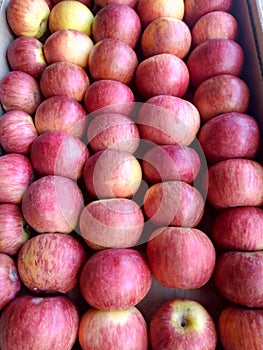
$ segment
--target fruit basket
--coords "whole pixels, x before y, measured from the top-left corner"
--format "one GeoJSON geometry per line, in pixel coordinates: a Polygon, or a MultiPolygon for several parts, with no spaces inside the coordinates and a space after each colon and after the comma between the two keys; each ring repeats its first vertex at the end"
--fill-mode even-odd
{"type": "MultiPolygon", "coordinates": [[[[238,41],[245,53],[245,62],[241,77],[246,82],[250,92],[250,98],[249,107],[247,113],[255,118],[260,127],[263,141],[263,31],[262,2],[253,0],[248,1],[235,1],[231,12],[238,21],[239,31],[238,41]]],[[[175,299],[190,299],[198,302],[203,305],[212,317],[216,325],[222,310],[227,306],[228,302],[217,289],[213,277],[200,288],[182,289],[184,288],[169,288],[159,283],[155,277],[153,277],[151,288],[147,294],[136,306],[149,324],[153,316],[156,312],[165,302],[175,299]]],[[[9,70],[9,66],[6,57],[7,46],[15,39],[7,23],[6,16],[7,0],[2,0],[0,14],[0,79],[6,75],[9,70]]],[[[211,237],[211,232],[215,213],[213,208],[208,203],[205,207],[205,212],[197,227],[211,237]]],[[[88,309],[88,305],[81,294],[78,286],[66,294],[77,306],[81,316],[88,309]]],[[[146,257],[146,239],[134,248],[146,257]]],[[[261,142],[261,146],[256,159],[259,163],[263,165],[263,142],[261,142]]],[[[28,290],[22,286],[20,294],[27,294],[28,290]]],[[[73,348],[74,350],[81,349],[77,340],[73,348]]],[[[92,255],[94,251],[86,247],[88,254],[92,255]]],[[[219,350],[223,349],[219,339],[217,349],[219,350]]],[[[0,116],[5,112],[0,104],[0,116]]],[[[220,247],[216,253],[221,254],[220,247]]],[[[191,99],[191,90],[189,94],[189,99],[191,99]]],[[[207,167],[205,160],[204,161],[204,167],[207,167]]],[[[199,252],[193,251],[193,255],[199,252]]],[[[1,155],[3,151],[1,148],[1,155]]]]}

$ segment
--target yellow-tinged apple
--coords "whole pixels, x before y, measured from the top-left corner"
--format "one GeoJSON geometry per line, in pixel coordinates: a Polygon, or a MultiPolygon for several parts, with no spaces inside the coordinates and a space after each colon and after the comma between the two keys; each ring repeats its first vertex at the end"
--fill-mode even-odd
{"type": "Polygon", "coordinates": [[[148,350],[148,341],[147,326],[143,316],[139,310],[136,307],[132,307],[124,310],[112,311],[103,311],[92,308],[85,312],[81,318],[78,336],[79,334],[79,341],[83,349],[88,349],[99,350],[103,348],[104,350],[115,349],[138,350],[148,350]]]}
{"type": "Polygon", "coordinates": [[[48,37],[44,44],[43,49],[46,61],[49,65],[56,62],[65,61],[78,65],[86,69],[88,66],[89,55],[94,45],[92,40],[89,36],[82,32],[78,30],[70,29],[63,29],[55,32],[48,37]]]}
{"type": "Polygon", "coordinates": [[[213,350],[216,348],[217,338],[216,328],[213,319],[205,308],[199,303],[193,300],[183,299],[174,299],[163,304],[154,315],[150,323],[150,343],[153,350],[168,349],[177,349],[184,350],[188,349],[197,350],[213,350]]]}
{"type": "Polygon", "coordinates": [[[73,29],[81,31],[90,36],[92,23],[94,19],[93,13],[91,11],[87,6],[82,3],[78,1],[63,1],[56,4],[52,9],[50,13],[49,22],[49,28],[52,34],[53,33],[58,30],[65,29],[73,29]]]}
{"type": "Polygon", "coordinates": [[[20,36],[24,35],[28,36],[32,36],[38,38],[42,37],[47,30],[47,25],[50,12],[49,6],[45,0],[28,0],[24,1],[16,0],[12,0],[8,2],[7,13],[7,17],[8,23],[11,29],[15,35],[20,36]]]}

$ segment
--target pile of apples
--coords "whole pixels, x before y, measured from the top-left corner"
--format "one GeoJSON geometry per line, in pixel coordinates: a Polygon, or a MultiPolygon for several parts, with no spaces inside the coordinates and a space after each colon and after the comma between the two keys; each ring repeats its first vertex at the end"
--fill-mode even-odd
{"type": "Polygon", "coordinates": [[[238,41],[239,26],[232,12],[233,0],[81,0],[9,0],[7,7],[7,22],[15,38],[7,48],[6,57],[11,70],[0,81],[0,102],[4,111],[0,119],[0,142],[2,149],[0,160],[0,350],[25,350],[116,349],[129,350],[193,349],[262,350],[263,333],[263,167],[257,159],[261,144],[260,128],[255,118],[249,114],[250,90],[242,75],[246,56],[238,41]],[[189,291],[201,288],[213,280],[218,292],[226,302],[218,319],[214,319],[201,302],[188,298],[173,298],[157,308],[153,299],[150,309],[154,311],[149,323],[138,305],[149,295],[154,280],[165,288],[189,291]],[[206,220],[207,212],[211,214],[212,230],[206,220]]]}

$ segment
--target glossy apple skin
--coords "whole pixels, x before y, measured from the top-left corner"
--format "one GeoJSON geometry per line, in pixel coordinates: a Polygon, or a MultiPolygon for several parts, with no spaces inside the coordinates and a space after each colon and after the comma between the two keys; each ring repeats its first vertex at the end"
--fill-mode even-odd
{"type": "Polygon", "coordinates": [[[88,126],[87,132],[87,136],[88,144],[94,152],[100,151],[106,149],[112,149],[134,153],[139,146],[140,142],[140,136],[138,128],[135,122],[130,118],[126,116],[121,114],[111,113],[104,113],[96,116],[91,120],[88,126]]]}
{"type": "Polygon", "coordinates": [[[137,350],[148,350],[148,341],[147,326],[143,316],[137,308],[132,307],[125,310],[113,311],[103,311],[92,308],[85,312],[80,321],[78,336],[82,349],[89,350],[98,350],[102,349],[109,350],[114,348],[116,349],[137,350]]]}
{"type": "Polygon", "coordinates": [[[17,0],[12,0],[8,2],[7,11],[7,20],[10,27],[13,32],[16,36],[23,36],[21,35],[32,36],[38,38],[40,38],[46,33],[48,24],[48,20],[50,13],[50,8],[45,0],[31,0],[24,2],[17,0]]]}
{"type": "Polygon", "coordinates": [[[6,307],[1,316],[0,323],[0,343],[1,349],[16,349],[25,350],[31,348],[42,350],[68,350],[72,349],[74,343],[77,337],[79,318],[78,311],[75,305],[67,298],[63,296],[45,297],[37,297],[26,295],[18,297],[14,300],[6,307]]]}
{"type": "Polygon", "coordinates": [[[169,17],[176,18],[182,20],[184,16],[184,1],[182,0],[167,1],[163,0],[155,0],[151,1],[143,0],[138,0],[137,11],[140,18],[143,26],[145,27],[151,22],[157,18],[164,17],[169,17]]]}
{"type": "Polygon", "coordinates": [[[229,301],[243,306],[255,308],[262,308],[263,306],[262,284],[263,276],[263,251],[246,252],[233,251],[229,251],[222,254],[219,258],[216,265],[214,278],[216,286],[221,295],[229,301]]]}
{"type": "Polygon", "coordinates": [[[248,109],[250,101],[250,89],[244,80],[234,75],[228,74],[222,74],[208,78],[203,81],[196,90],[193,97],[193,102],[200,114],[202,122],[204,123],[216,116],[220,114],[234,112],[245,113],[248,109]]]}
{"type": "Polygon", "coordinates": [[[25,223],[22,214],[20,206],[15,204],[0,204],[0,252],[7,254],[11,256],[17,254],[22,245],[26,242],[29,237],[28,233],[25,231],[24,226],[25,223]]]}
{"type": "Polygon", "coordinates": [[[55,175],[64,176],[74,180],[75,179],[79,179],[82,175],[84,165],[89,156],[89,152],[84,142],[68,133],[60,131],[48,131],[38,136],[32,144],[30,155],[31,163],[38,174],[42,176],[47,175],[55,175]]]}
{"type": "Polygon", "coordinates": [[[31,115],[35,112],[36,108],[38,107],[42,100],[40,88],[38,83],[35,78],[28,74],[20,71],[11,71],[4,75],[0,82],[0,101],[5,111],[14,110],[21,110],[31,115]]]}
{"type": "Polygon", "coordinates": [[[71,29],[78,30],[90,36],[91,34],[91,28],[94,17],[91,9],[83,3],[79,1],[62,1],[55,4],[52,8],[50,12],[49,21],[49,29],[51,33],[53,33],[59,30],[66,29],[71,29]]]}
{"type": "Polygon", "coordinates": [[[163,53],[148,58],[140,62],[136,70],[135,81],[136,88],[143,97],[147,99],[159,95],[170,95],[180,97],[184,97],[189,85],[189,72],[185,62],[176,56],[168,53],[163,53]]]}
{"type": "Polygon", "coordinates": [[[115,80],[103,79],[91,83],[89,87],[86,90],[84,97],[84,103],[86,108],[88,112],[92,113],[96,111],[99,113],[118,113],[126,115],[129,115],[133,108],[134,107],[135,97],[133,92],[129,86],[121,82],[115,80]]]}
{"type": "Polygon", "coordinates": [[[84,183],[89,193],[95,198],[107,198],[122,197],[126,198],[131,197],[137,192],[140,186],[142,178],[142,171],[138,160],[131,154],[127,152],[107,149],[106,150],[97,152],[89,157],[86,162],[84,167],[83,174],[84,183]]]}
{"type": "Polygon", "coordinates": [[[156,145],[173,145],[175,144],[183,146],[187,146],[191,144],[195,138],[200,127],[200,121],[201,123],[200,115],[197,109],[191,102],[179,97],[166,95],[159,95],[148,99],[140,108],[138,114],[138,125],[141,136],[144,139],[152,142],[156,145]]]}
{"type": "Polygon", "coordinates": [[[0,287],[0,310],[1,310],[12,300],[17,297],[18,294],[21,288],[21,283],[20,278],[19,278],[15,261],[13,258],[6,254],[1,252],[0,255],[0,282],[1,280],[0,287]]]}
{"type": "Polygon", "coordinates": [[[77,239],[72,236],[60,233],[44,233],[33,237],[26,242],[19,251],[17,263],[17,268],[21,279],[23,283],[28,289],[34,293],[53,293],[57,292],[62,293],[67,293],[77,286],[81,269],[86,261],[86,253],[84,247],[77,239]]]}
{"type": "Polygon", "coordinates": [[[0,190],[0,203],[7,203],[20,204],[26,190],[29,186],[33,178],[33,168],[31,163],[28,157],[24,155],[20,154],[13,153],[9,153],[0,157],[0,181],[1,185],[0,190]]]}
{"type": "Polygon", "coordinates": [[[5,113],[1,116],[0,123],[0,142],[5,151],[9,153],[16,153],[25,154],[25,155],[30,153],[32,142],[37,138],[38,134],[34,124],[33,118],[27,113],[21,110],[12,110],[5,113]]]}
{"type": "Polygon", "coordinates": [[[43,53],[43,45],[41,41],[36,38],[28,36],[20,36],[13,40],[9,45],[6,53],[8,62],[12,70],[22,71],[29,74],[35,78],[39,78],[41,74],[46,67],[47,63],[43,53]]]}
{"type": "Polygon", "coordinates": [[[154,276],[161,285],[170,288],[191,289],[200,288],[208,282],[212,276],[214,269],[216,256],[215,249],[211,240],[203,231],[195,228],[171,227],[160,227],[153,231],[147,243],[147,258],[152,272],[154,276]],[[198,251],[198,256],[194,253],[198,251]]]}
{"type": "Polygon", "coordinates": [[[187,24],[191,27],[204,15],[210,12],[219,11],[223,11],[228,12],[230,11],[232,6],[233,0],[223,0],[217,1],[205,0],[185,0],[185,10],[184,19],[187,24]]]}
{"type": "Polygon", "coordinates": [[[46,69],[43,72],[40,79],[40,88],[45,98],[47,98],[58,95],[62,95],[67,96],[73,98],[77,101],[82,101],[84,97],[85,92],[90,83],[88,75],[86,71],[81,67],[77,65],[67,62],[55,62],[55,63],[48,65],[46,69]],[[54,76],[56,76],[56,80],[54,80],[54,76]]]}
{"type": "Polygon", "coordinates": [[[204,42],[193,49],[188,57],[186,62],[191,78],[191,83],[194,87],[198,87],[203,81],[213,76],[223,74],[229,74],[239,76],[242,72],[244,64],[244,52],[242,47],[235,41],[228,39],[211,39],[204,42]]]}
{"type": "Polygon", "coordinates": [[[105,38],[96,43],[91,51],[89,58],[89,71],[93,80],[110,79],[119,81],[125,84],[130,84],[134,76],[136,69],[138,65],[138,60],[137,56],[135,52],[130,46],[123,42],[117,39],[113,38],[105,38]]]}
{"type": "Polygon", "coordinates": [[[211,205],[218,209],[223,209],[228,207],[247,206],[261,206],[263,203],[263,196],[262,192],[263,184],[263,168],[261,164],[252,160],[240,158],[236,158],[234,159],[229,159],[221,161],[209,167],[204,177],[206,183],[208,175],[208,188],[207,199],[211,205]]]}
{"type": "Polygon", "coordinates": [[[77,184],[72,180],[66,177],[49,175],[48,176],[44,176],[32,183],[28,188],[23,197],[22,204],[22,212],[25,219],[28,224],[39,233],[50,232],[50,233],[54,232],[69,233],[75,229],[78,223],[79,217],[83,207],[83,196],[77,184]]]}
{"type": "Polygon", "coordinates": [[[185,58],[189,51],[190,51],[192,38],[190,30],[187,25],[183,21],[176,18],[168,17],[162,17],[154,20],[145,28],[142,34],[141,41],[141,48],[144,56],[147,58],[154,55],[164,53],[168,53],[173,54],[182,59],[185,58]]]}
{"type": "Polygon", "coordinates": [[[193,183],[197,176],[198,176],[201,164],[200,158],[197,152],[192,148],[187,146],[171,145],[161,145],[159,146],[155,146],[151,148],[147,151],[143,157],[142,162],[142,167],[144,176],[152,183],[175,180],[182,181],[190,184],[193,183]]]}
{"type": "Polygon", "coordinates": [[[124,4],[129,6],[133,8],[135,8],[137,6],[138,0],[94,0],[94,3],[99,6],[102,7],[104,7],[108,5],[113,3],[124,4]]]}
{"type": "Polygon", "coordinates": [[[52,96],[52,97],[45,99],[39,106],[36,111],[34,119],[35,126],[39,134],[46,132],[55,130],[67,132],[71,134],[76,137],[81,138],[84,134],[86,130],[87,122],[87,113],[85,109],[79,102],[72,98],[67,96],[52,96]]]}
{"type": "Polygon", "coordinates": [[[80,222],[79,222],[81,234],[89,246],[94,247],[95,246],[114,248],[127,248],[135,246],[139,240],[143,231],[144,221],[144,216],[142,210],[136,202],[132,200],[124,198],[115,198],[111,199],[98,200],[90,202],[83,210],[80,217],[80,222]]]}
{"type": "Polygon", "coordinates": [[[86,262],[82,270],[80,278],[80,289],[83,296],[88,303],[93,307],[102,310],[117,310],[126,309],[139,303],[147,294],[150,289],[152,281],[152,276],[148,265],[141,253],[131,248],[110,248],[94,253],[86,262]]]}
{"type": "Polygon", "coordinates": [[[50,35],[45,41],[43,47],[45,58],[48,64],[64,61],[72,63],[80,66],[85,69],[88,67],[89,54],[92,49],[94,45],[92,40],[89,36],[82,32],[77,30],[69,29],[63,29],[55,32],[50,35]]]}
{"type": "Polygon", "coordinates": [[[136,11],[128,5],[116,3],[112,3],[102,8],[96,13],[92,26],[92,33],[94,41],[97,42],[103,39],[108,38],[114,38],[122,41],[131,47],[135,48],[140,38],[141,32],[142,31],[140,19],[136,11]]]}
{"type": "Polygon", "coordinates": [[[190,349],[197,350],[215,350],[217,343],[217,331],[214,321],[206,309],[201,304],[196,301],[188,299],[173,299],[162,304],[153,316],[150,322],[149,334],[151,347],[153,350],[166,349],[175,349],[186,350],[190,349]]]}
{"type": "Polygon", "coordinates": [[[147,218],[156,225],[161,226],[169,225],[173,226],[192,227],[196,226],[200,221],[204,212],[204,200],[200,192],[192,186],[182,181],[164,181],[166,182],[157,183],[149,187],[144,196],[143,207],[147,218]]]}
{"type": "Polygon", "coordinates": [[[263,313],[263,309],[253,309],[245,308],[233,305],[229,305],[223,309],[220,315],[218,323],[219,329],[219,336],[225,350],[236,350],[240,349],[249,350],[260,350],[262,346],[263,313]]]}
{"type": "Polygon", "coordinates": [[[227,113],[221,114],[207,121],[201,128],[198,135],[198,140],[203,150],[208,162],[212,163],[231,158],[241,158],[254,159],[259,151],[261,141],[260,130],[258,123],[252,116],[243,113],[235,112],[227,113]]]}
{"type": "Polygon", "coordinates": [[[230,208],[225,210],[216,217],[212,229],[212,237],[216,244],[222,248],[227,250],[250,251],[263,250],[263,210],[260,208],[251,206],[253,207],[244,207],[230,208]]]}
{"type": "Polygon", "coordinates": [[[213,11],[206,14],[199,18],[199,19],[195,24],[191,31],[192,37],[192,41],[193,47],[195,47],[207,40],[218,38],[229,39],[236,41],[238,40],[239,26],[237,21],[235,17],[231,14],[227,12],[223,11],[213,11]]]}

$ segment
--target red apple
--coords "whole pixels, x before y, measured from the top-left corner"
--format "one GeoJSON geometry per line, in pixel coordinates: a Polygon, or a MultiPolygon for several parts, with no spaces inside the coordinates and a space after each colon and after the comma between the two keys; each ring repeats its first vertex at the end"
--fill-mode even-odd
{"type": "Polygon", "coordinates": [[[82,175],[84,165],[89,155],[88,147],[82,141],[68,133],[60,131],[49,131],[42,134],[36,138],[32,144],[30,156],[31,161],[34,168],[40,176],[47,175],[58,175],[67,177],[73,179],[79,179],[82,175]]]}
{"type": "Polygon", "coordinates": [[[94,253],[86,262],[82,270],[80,278],[80,289],[82,294],[85,299],[91,306],[101,310],[118,310],[125,309],[137,305],[147,294],[150,289],[152,281],[151,273],[147,263],[141,253],[131,248],[110,248],[94,253]]]}
{"type": "Polygon", "coordinates": [[[233,0],[185,0],[185,12],[184,19],[188,25],[192,27],[198,20],[201,17],[207,13],[217,11],[223,11],[227,12],[231,10],[233,0]]]}
{"type": "Polygon", "coordinates": [[[231,159],[224,160],[210,166],[205,176],[205,183],[209,178],[208,185],[208,189],[207,198],[212,206],[218,209],[223,209],[228,207],[249,206],[261,206],[263,203],[263,194],[262,190],[263,186],[263,169],[262,165],[255,161],[241,158],[237,158],[231,159]]]}
{"type": "Polygon", "coordinates": [[[163,145],[159,146],[155,146],[151,148],[147,151],[143,157],[142,162],[142,166],[143,172],[148,181],[155,183],[165,181],[169,181],[174,180],[183,181],[190,184],[193,183],[197,176],[198,176],[201,164],[200,158],[198,154],[193,148],[185,146],[173,145],[163,145]]]}
{"type": "Polygon", "coordinates": [[[53,33],[59,30],[66,29],[73,29],[78,30],[90,36],[91,34],[91,28],[94,17],[92,12],[90,8],[80,1],[76,1],[70,0],[72,1],[62,1],[55,4],[52,8],[50,12],[49,21],[49,29],[51,33],[53,33]]]}
{"type": "Polygon", "coordinates": [[[145,27],[151,22],[157,18],[166,17],[171,17],[176,18],[182,20],[184,16],[184,0],[172,0],[174,1],[166,0],[154,0],[150,1],[146,0],[138,0],[137,11],[143,25],[145,27]]]}
{"type": "Polygon", "coordinates": [[[30,184],[33,178],[33,170],[32,165],[28,157],[24,155],[15,153],[9,153],[0,157],[0,184],[1,182],[0,191],[0,203],[7,203],[20,204],[26,190],[30,184]]]}
{"type": "Polygon", "coordinates": [[[79,315],[76,306],[67,298],[63,296],[45,297],[36,297],[28,295],[24,295],[17,298],[11,302],[3,312],[0,321],[0,345],[1,349],[16,349],[25,350],[29,349],[48,350],[71,350],[77,337],[79,321],[79,315]]]}
{"type": "Polygon", "coordinates": [[[179,97],[167,95],[158,95],[160,96],[155,96],[147,100],[140,108],[138,114],[138,125],[141,137],[156,144],[171,145],[177,144],[183,146],[189,146],[194,140],[200,127],[200,116],[198,110],[191,102],[179,97]]]}
{"type": "Polygon", "coordinates": [[[147,244],[147,258],[153,274],[157,281],[162,285],[169,288],[192,289],[200,288],[208,282],[212,276],[214,270],[216,258],[215,248],[209,237],[202,231],[195,228],[173,227],[159,227],[151,235],[147,244]]]}
{"type": "Polygon", "coordinates": [[[42,37],[46,33],[47,29],[48,20],[50,13],[50,8],[45,0],[30,0],[26,1],[14,0],[9,0],[7,8],[7,20],[10,27],[13,32],[16,36],[32,36],[38,38],[42,37]]]}
{"type": "Polygon", "coordinates": [[[138,65],[138,60],[137,56],[135,52],[130,46],[123,42],[117,39],[113,38],[105,38],[96,43],[91,51],[89,58],[89,69],[91,76],[94,81],[104,79],[116,80],[126,84],[131,83],[138,65]]]}
{"type": "Polygon", "coordinates": [[[230,158],[243,158],[254,159],[259,150],[261,139],[259,124],[252,116],[243,113],[233,112],[229,113],[221,114],[207,121],[201,128],[198,136],[198,140],[203,150],[208,162],[213,163],[230,158]]]}
{"type": "Polygon", "coordinates": [[[140,136],[138,128],[135,122],[130,118],[126,116],[121,114],[111,113],[106,113],[95,116],[91,121],[88,126],[87,132],[87,136],[88,144],[94,152],[100,151],[106,149],[113,149],[133,153],[138,149],[140,142],[140,136]]]}
{"type": "Polygon", "coordinates": [[[199,111],[203,123],[219,114],[234,112],[245,113],[249,107],[250,99],[250,90],[245,81],[235,75],[225,74],[221,74],[209,78],[203,81],[196,90],[193,97],[193,103],[199,111]]]}
{"type": "Polygon", "coordinates": [[[0,121],[0,142],[5,151],[9,153],[13,153],[29,154],[31,148],[32,142],[36,139],[38,135],[34,123],[33,118],[27,113],[21,110],[11,110],[2,115],[0,121]]]}
{"type": "Polygon", "coordinates": [[[57,95],[59,96],[53,96],[44,100],[39,106],[36,111],[34,119],[35,126],[39,134],[49,131],[53,131],[54,130],[67,132],[71,134],[76,137],[81,138],[84,134],[86,130],[87,120],[87,113],[85,109],[81,104],[71,97],[57,95]]]}
{"type": "Polygon", "coordinates": [[[0,101],[5,111],[17,109],[21,110],[31,115],[35,112],[36,108],[38,107],[42,100],[39,85],[35,78],[28,74],[20,71],[11,71],[3,76],[3,77],[0,81],[0,101]]]}
{"type": "Polygon", "coordinates": [[[90,113],[97,111],[100,113],[106,112],[113,113],[118,113],[126,115],[130,114],[134,106],[135,99],[134,94],[130,87],[120,81],[104,79],[91,83],[87,88],[84,97],[84,103],[87,110],[90,113]]]}
{"type": "Polygon", "coordinates": [[[223,74],[229,74],[239,76],[242,72],[244,64],[244,52],[239,43],[230,39],[211,39],[204,42],[193,49],[187,59],[186,63],[189,70],[192,85],[195,87],[199,86],[203,81],[213,76],[223,74]]]}
{"type": "Polygon", "coordinates": [[[243,306],[257,308],[263,308],[263,302],[262,285],[263,277],[263,251],[247,252],[230,251],[223,253],[219,258],[215,270],[215,283],[218,290],[222,296],[231,302],[242,305],[243,306]]]}
{"type": "Polygon", "coordinates": [[[200,192],[192,186],[182,181],[167,181],[163,182],[157,183],[149,187],[145,194],[143,206],[144,206],[144,211],[148,219],[156,225],[161,226],[169,225],[173,226],[194,227],[199,223],[203,215],[204,209],[204,200],[200,192]]]}
{"type": "Polygon", "coordinates": [[[135,8],[137,6],[138,0],[94,0],[94,3],[100,7],[104,7],[110,4],[115,3],[127,5],[133,8],[135,8]]]}
{"type": "Polygon", "coordinates": [[[217,333],[216,326],[213,319],[205,308],[199,302],[188,299],[173,299],[166,302],[160,306],[151,319],[149,332],[150,338],[150,342],[152,350],[168,349],[193,350],[215,350],[217,343],[217,333]]]}
{"type": "Polygon", "coordinates": [[[135,246],[139,240],[143,231],[144,223],[144,218],[142,210],[136,202],[132,200],[124,198],[115,198],[111,199],[103,199],[90,202],[83,210],[80,217],[80,222],[79,222],[81,234],[89,246],[93,247],[126,248],[135,246]]]}
{"type": "Polygon", "coordinates": [[[163,53],[148,58],[140,62],[137,68],[135,76],[135,82],[137,90],[139,91],[144,98],[150,98],[157,95],[170,95],[180,97],[184,96],[188,88],[189,82],[189,73],[185,62],[175,55],[167,53],[163,53]]]}
{"type": "Polygon", "coordinates": [[[21,284],[20,280],[18,276],[16,264],[13,258],[12,258],[8,255],[1,252],[0,255],[0,282],[1,280],[0,287],[0,310],[4,308],[9,302],[15,298],[19,292],[21,288],[21,284]]]}
{"type": "Polygon", "coordinates": [[[229,250],[248,251],[263,250],[263,209],[256,207],[249,207],[245,206],[243,207],[230,208],[225,210],[216,217],[212,229],[212,233],[213,239],[217,245],[224,249],[229,250]]]}
{"type": "Polygon", "coordinates": [[[93,39],[97,42],[103,39],[108,38],[114,38],[122,41],[133,48],[135,48],[139,40],[141,33],[141,24],[140,19],[136,11],[128,5],[116,3],[112,3],[102,8],[96,13],[92,26],[92,31],[93,39]]]}
{"type": "Polygon", "coordinates": [[[154,20],[147,26],[143,32],[141,39],[141,48],[144,56],[149,57],[158,54],[164,53],[168,53],[173,54],[182,59],[186,57],[191,47],[191,41],[192,41],[190,29],[188,27],[183,21],[176,18],[168,17],[162,17],[154,20]]]}
{"type": "Polygon", "coordinates": [[[85,164],[83,172],[83,177],[85,185],[88,191],[93,197],[98,198],[129,197],[133,196],[138,190],[140,186],[142,178],[142,170],[139,162],[133,155],[128,152],[106,149],[106,150],[97,152],[88,158],[85,164]]]}
{"type": "Polygon", "coordinates": [[[83,198],[80,189],[74,181],[66,177],[49,175],[42,177],[31,184],[28,188],[24,195],[22,203],[22,213],[27,223],[35,230],[40,233],[49,232],[54,232],[69,233],[75,229],[78,223],[79,217],[83,207],[83,198]]]}
{"type": "Polygon", "coordinates": [[[57,292],[62,293],[66,293],[76,287],[79,281],[80,271],[86,260],[86,255],[85,250],[81,243],[75,238],[69,235],[61,233],[44,233],[33,237],[26,242],[22,247],[19,252],[17,263],[18,272],[22,282],[29,290],[35,293],[52,293],[57,292]]]}
{"type": "Polygon", "coordinates": [[[195,47],[207,40],[212,39],[218,38],[229,39],[237,41],[239,28],[238,27],[238,23],[235,17],[231,14],[227,12],[223,11],[213,11],[206,14],[199,18],[199,20],[195,24],[191,31],[192,37],[192,41],[193,47],[195,47]]]}
{"type": "Polygon", "coordinates": [[[229,305],[223,309],[220,315],[218,322],[219,332],[219,336],[225,350],[240,350],[238,349],[247,350],[260,350],[262,346],[263,313],[263,309],[254,309],[244,308],[239,306],[233,305],[229,305]]]}
{"type": "Polygon", "coordinates": [[[12,70],[22,71],[33,76],[35,78],[39,78],[41,74],[47,65],[43,52],[43,45],[41,41],[33,37],[27,36],[20,36],[13,40],[12,40],[7,49],[7,59],[10,66],[12,70]]]}
{"type": "Polygon", "coordinates": [[[40,79],[40,87],[43,95],[46,98],[57,95],[64,95],[73,98],[78,101],[82,101],[84,97],[85,92],[90,83],[88,75],[86,71],[81,67],[72,63],[66,62],[55,62],[57,63],[50,64],[43,72],[40,79]],[[55,75],[56,79],[53,79],[55,75]]]}
{"type": "Polygon", "coordinates": [[[69,29],[65,29],[63,30],[59,30],[48,36],[44,44],[43,49],[46,60],[48,64],[64,61],[72,63],[80,66],[86,69],[88,66],[89,55],[94,45],[92,40],[89,36],[82,32],[77,30],[69,29]]]}
{"type": "Polygon", "coordinates": [[[124,310],[112,311],[103,311],[92,308],[85,312],[81,318],[78,334],[79,341],[82,349],[89,350],[101,350],[102,348],[105,350],[115,349],[138,350],[148,350],[148,337],[147,326],[143,316],[137,308],[132,307],[124,310]]]}
{"type": "Polygon", "coordinates": [[[26,224],[22,215],[21,208],[19,205],[13,204],[0,204],[0,252],[10,255],[14,255],[18,253],[18,251],[24,243],[28,240],[29,236],[25,229],[26,224]]]}
{"type": "Polygon", "coordinates": [[[52,0],[45,0],[49,7],[51,9],[53,5],[52,4],[52,0]]]}

